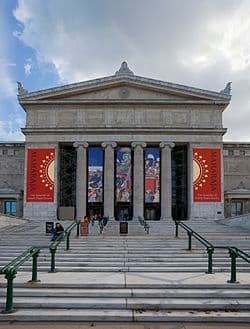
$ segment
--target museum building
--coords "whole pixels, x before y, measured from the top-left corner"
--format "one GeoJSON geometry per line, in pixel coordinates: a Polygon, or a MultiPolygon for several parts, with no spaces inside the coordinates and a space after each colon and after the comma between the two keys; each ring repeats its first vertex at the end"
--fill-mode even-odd
{"type": "Polygon", "coordinates": [[[245,195],[244,201],[250,198],[248,187],[250,183],[248,175],[237,176],[236,181],[232,178],[234,174],[233,165],[226,166],[229,174],[224,176],[224,162],[230,163],[230,158],[237,157],[248,160],[245,167],[249,165],[250,151],[250,144],[223,143],[223,136],[226,131],[222,123],[222,115],[230,101],[230,84],[218,92],[205,90],[143,77],[135,75],[129,68],[125,61],[114,75],[106,77],[33,92],[27,92],[19,82],[18,99],[26,114],[26,126],[22,130],[25,136],[25,143],[0,143],[0,154],[1,173],[0,182],[0,211],[10,213],[23,214],[24,218],[41,219],[80,219],[84,216],[100,213],[110,218],[131,220],[140,216],[148,220],[159,220],[201,218],[224,218],[224,209],[227,216],[231,214],[231,209],[238,213],[249,206],[247,201],[240,205],[242,195],[245,195]],[[228,182],[224,200],[224,187],[226,178],[228,182]]]}

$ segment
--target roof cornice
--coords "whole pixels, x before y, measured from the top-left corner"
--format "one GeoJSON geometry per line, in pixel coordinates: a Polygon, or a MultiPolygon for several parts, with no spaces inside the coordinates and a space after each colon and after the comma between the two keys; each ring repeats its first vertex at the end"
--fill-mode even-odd
{"type": "Polygon", "coordinates": [[[69,100],[25,100],[19,102],[23,105],[58,105],[62,104],[67,105],[65,104],[76,105],[80,104],[83,105],[118,105],[116,104],[123,105],[152,105],[150,106],[159,105],[176,105],[174,104],[183,105],[222,105],[226,105],[229,103],[224,100],[176,100],[172,99],[160,100],[140,100],[134,99],[126,100],[106,99],[92,100],[86,99],[88,100],[82,99],[71,99],[69,100]]]}
{"type": "Polygon", "coordinates": [[[159,80],[133,75],[123,74],[125,75],[120,74],[86,81],[82,82],[74,83],[66,85],[33,92],[29,92],[23,93],[18,95],[18,99],[22,105],[26,100],[40,100],[49,97],[53,97],[58,96],[62,94],[73,93],[84,91],[90,90],[88,89],[105,87],[106,88],[113,85],[117,83],[131,83],[140,86],[155,88],[167,92],[173,92],[181,94],[187,94],[191,96],[201,97],[205,98],[210,99],[224,100],[228,104],[232,96],[223,92],[217,92],[183,85],[174,83],[166,82],[159,80]]]}
{"type": "MultiPolygon", "coordinates": [[[[73,128],[71,127],[53,128],[55,127],[47,128],[43,128],[39,127],[33,128],[21,128],[22,132],[26,135],[39,134],[58,134],[62,133],[66,135],[69,134],[83,134],[87,133],[92,134],[103,134],[104,130],[98,126],[96,127],[77,127],[73,128]]],[[[224,135],[228,129],[224,128],[211,129],[209,128],[191,128],[169,127],[150,127],[150,131],[155,133],[159,133],[164,135],[169,134],[179,135],[180,134],[186,134],[190,135],[195,134],[205,135],[213,133],[213,135],[224,135]]],[[[148,127],[140,128],[142,127],[134,127],[132,128],[128,126],[127,127],[111,128],[105,128],[105,133],[116,133],[117,135],[126,133],[131,132],[136,133],[148,133],[148,127]]]]}

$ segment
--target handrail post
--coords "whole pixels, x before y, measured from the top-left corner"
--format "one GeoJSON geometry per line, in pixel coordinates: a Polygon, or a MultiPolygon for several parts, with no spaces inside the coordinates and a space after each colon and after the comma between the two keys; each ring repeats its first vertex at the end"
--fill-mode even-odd
{"type": "Polygon", "coordinates": [[[5,278],[7,279],[7,290],[6,301],[5,310],[2,311],[2,313],[11,313],[15,312],[14,308],[13,307],[13,281],[16,276],[16,271],[14,270],[7,270],[5,274],[5,278]]]}
{"type": "Polygon", "coordinates": [[[188,237],[188,250],[191,251],[192,249],[192,237],[193,233],[191,231],[187,231],[188,237]]]}
{"type": "Polygon", "coordinates": [[[37,261],[40,251],[40,249],[35,249],[37,250],[33,253],[34,250],[31,250],[32,258],[32,277],[31,281],[28,282],[37,282],[41,281],[37,279],[37,261]]]}
{"type": "Polygon", "coordinates": [[[179,235],[179,222],[177,221],[175,221],[175,237],[177,238],[179,235]]]}
{"type": "Polygon", "coordinates": [[[229,283],[239,283],[236,280],[236,260],[238,256],[237,252],[231,248],[229,248],[229,255],[231,259],[231,276],[230,280],[226,281],[229,283]]]}
{"type": "Polygon", "coordinates": [[[80,222],[78,219],[77,224],[77,237],[79,237],[80,233],[80,222]]]}
{"type": "Polygon", "coordinates": [[[212,274],[213,272],[213,258],[214,248],[212,247],[207,247],[208,261],[208,269],[206,273],[208,274],[212,274]]]}
{"type": "Polygon", "coordinates": [[[68,233],[67,231],[66,238],[66,250],[69,250],[70,248],[70,237],[71,231],[69,231],[68,233]]]}
{"type": "Polygon", "coordinates": [[[50,273],[54,273],[56,272],[55,267],[55,261],[56,247],[50,247],[51,259],[51,265],[49,273],[50,271],[50,273]]]}

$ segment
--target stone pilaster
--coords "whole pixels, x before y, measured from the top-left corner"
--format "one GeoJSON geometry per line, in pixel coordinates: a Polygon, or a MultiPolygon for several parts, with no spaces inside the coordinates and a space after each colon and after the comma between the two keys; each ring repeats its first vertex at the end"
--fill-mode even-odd
{"type": "Polygon", "coordinates": [[[114,168],[115,164],[114,159],[114,148],[118,145],[114,142],[105,142],[101,144],[103,145],[101,146],[105,149],[105,153],[104,174],[104,214],[105,216],[109,216],[110,220],[114,218],[114,179],[115,181],[114,172],[114,168]]]}
{"type": "Polygon", "coordinates": [[[142,142],[133,142],[131,145],[134,150],[134,155],[133,174],[134,172],[133,179],[133,219],[137,219],[139,216],[143,218],[144,214],[144,159],[143,148],[147,147],[146,146],[146,143],[142,142]]]}
{"type": "Polygon", "coordinates": [[[171,151],[174,146],[174,143],[161,142],[160,144],[161,150],[162,148],[161,155],[161,220],[168,220],[172,219],[172,182],[171,161],[171,151]]]}
{"type": "Polygon", "coordinates": [[[77,152],[77,160],[76,181],[76,216],[77,220],[81,220],[86,214],[87,196],[87,152],[86,150],[88,146],[88,143],[84,142],[76,142],[72,145],[76,148],[77,152]]]}

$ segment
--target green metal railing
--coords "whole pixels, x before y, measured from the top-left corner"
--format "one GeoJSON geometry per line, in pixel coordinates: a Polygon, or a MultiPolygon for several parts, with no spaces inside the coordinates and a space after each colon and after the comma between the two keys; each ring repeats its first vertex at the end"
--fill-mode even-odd
{"type": "Polygon", "coordinates": [[[231,273],[230,280],[226,281],[229,283],[236,283],[237,281],[236,277],[237,273],[237,259],[238,257],[249,263],[250,263],[250,255],[238,248],[233,246],[218,246],[214,245],[199,234],[190,227],[183,223],[179,221],[175,221],[175,237],[178,238],[179,234],[179,226],[184,229],[187,233],[188,237],[188,251],[192,251],[192,237],[193,237],[201,243],[207,249],[208,261],[208,268],[206,272],[208,274],[212,274],[213,272],[213,255],[215,251],[216,250],[223,249],[228,250],[229,256],[231,260],[231,273]]]}
{"type": "Polygon", "coordinates": [[[0,270],[0,274],[5,275],[5,279],[7,280],[7,288],[5,308],[2,313],[11,313],[15,311],[13,307],[13,283],[17,273],[18,268],[32,257],[32,276],[29,282],[34,283],[39,281],[37,277],[38,267],[38,258],[39,254],[42,249],[49,249],[51,256],[50,269],[50,273],[56,273],[55,259],[56,253],[58,247],[62,241],[66,240],[66,250],[69,250],[70,246],[70,236],[72,231],[76,226],[77,230],[77,236],[79,236],[79,228],[80,222],[76,221],[70,224],[64,231],[64,238],[58,239],[53,242],[48,246],[33,246],[24,251],[21,255],[18,256],[0,270]]]}
{"type": "Polygon", "coordinates": [[[51,273],[55,273],[56,271],[56,265],[55,267],[56,261],[56,253],[57,249],[61,242],[65,239],[66,243],[66,250],[69,250],[70,248],[70,238],[71,232],[76,226],[77,230],[77,234],[75,235],[79,236],[79,229],[80,221],[74,221],[65,229],[64,234],[64,239],[60,238],[51,243],[48,248],[49,248],[51,256],[50,274],[51,273]]]}

